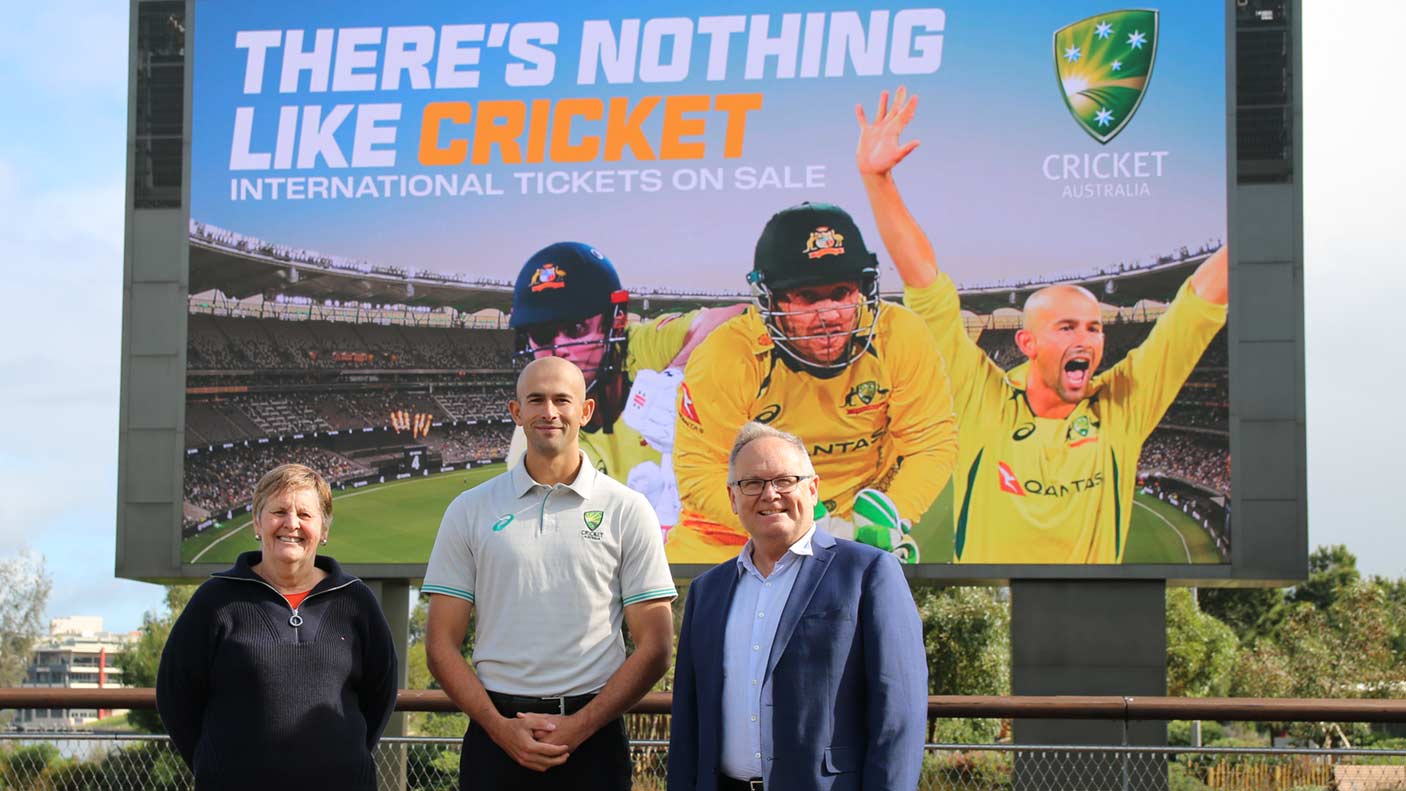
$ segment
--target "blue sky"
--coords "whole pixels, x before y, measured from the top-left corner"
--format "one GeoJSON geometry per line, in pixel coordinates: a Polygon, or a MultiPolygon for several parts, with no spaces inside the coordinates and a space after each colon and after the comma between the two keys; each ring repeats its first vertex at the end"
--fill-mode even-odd
{"type": "MultiPolygon", "coordinates": [[[[0,265],[6,269],[5,310],[0,311],[0,416],[0,558],[27,547],[43,553],[56,582],[49,614],[101,614],[112,629],[136,628],[143,610],[159,605],[159,587],[112,578],[121,289],[127,25],[125,4],[59,1],[16,8],[0,65],[8,97],[0,124],[0,265]]],[[[1389,347],[1406,281],[1399,257],[1406,244],[1399,185],[1406,182],[1406,153],[1397,138],[1404,110],[1383,100],[1380,86],[1360,75],[1393,73],[1389,49],[1361,47],[1362,20],[1377,30],[1406,30],[1406,8],[1390,2],[1353,2],[1345,5],[1305,4],[1305,217],[1310,528],[1312,544],[1346,543],[1369,573],[1403,575],[1401,503],[1391,479],[1406,430],[1392,415],[1391,396],[1406,389],[1406,370],[1389,347]],[[1362,401],[1368,391],[1386,394],[1386,408],[1362,401]]]]}

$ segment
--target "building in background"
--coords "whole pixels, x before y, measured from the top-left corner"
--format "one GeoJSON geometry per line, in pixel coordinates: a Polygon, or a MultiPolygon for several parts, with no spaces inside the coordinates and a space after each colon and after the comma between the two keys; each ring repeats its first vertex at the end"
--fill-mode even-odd
{"type": "MultiPolygon", "coordinates": [[[[33,650],[23,687],[55,687],[79,689],[97,689],[122,687],[122,674],[114,659],[138,636],[136,632],[118,634],[104,631],[102,618],[98,616],[71,616],[52,619],[49,636],[39,641],[33,650]]],[[[100,709],[25,709],[18,713],[15,725],[25,730],[71,730],[123,711],[100,709]]]]}

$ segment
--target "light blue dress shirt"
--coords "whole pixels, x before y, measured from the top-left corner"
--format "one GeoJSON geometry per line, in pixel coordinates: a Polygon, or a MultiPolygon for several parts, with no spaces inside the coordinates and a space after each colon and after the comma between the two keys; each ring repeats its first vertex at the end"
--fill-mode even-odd
{"type": "Polygon", "coordinates": [[[720,765],[723,774],[743,780],[762,776],[761,699],[763,679],[782,613],[798,575],[798,569],[805,557],[813,555],[812,540],[815,529],[813,525],[776,563],[769,576],[763,577],[752,560],[753,543],[748,540],[736,561],[739,578],[726,621],[723,661],[724,679],[722,706],[722,740],[720,765]]]}

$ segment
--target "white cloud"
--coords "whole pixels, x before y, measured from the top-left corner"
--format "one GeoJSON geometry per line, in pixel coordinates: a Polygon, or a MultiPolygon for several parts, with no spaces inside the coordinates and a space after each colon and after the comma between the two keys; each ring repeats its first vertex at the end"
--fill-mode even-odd
{"type": "Polygon", "coordinates": [[[1397,30],[1406,24],[1406,8],[1392,2],[1355,3],[1351,15],[1330,4],[1303,4],[1304,201],[1306,368],[1310,536],[1313,544],[1342,543],[1357,555],[1364,572],[1402,577],[1401,519],[1391,478],[1406,431],[1406,425],[1395,416],[1399,395],[1406,390],[1406,370],[1395,347],[1406,280],[1400,252],[1406,248],[1406,225],[1402,221],[1401,184],[1406,183],[1406,152],[1398,137],[1406,112],[1365,75],[1392,73],[1395,54],[1388,48],[1363,48],[1355,20],[1370,19],[1376,29],[1397,30]],[[1352,108],[1352,121],[1344,121],[1343,108],[1352,108]]]}
{"type": "Polygon", "coordinates": [[[7,20],[6,46],[0,50],[0,71],[13,75],[36,92],[59,98],[80,96],[90,100],[96,95],[113,95],[119,88],[124,99],[128,65],[128,5],[124,3],[72,0],[58,0],[54,2],[32,4],[7,20]]]}

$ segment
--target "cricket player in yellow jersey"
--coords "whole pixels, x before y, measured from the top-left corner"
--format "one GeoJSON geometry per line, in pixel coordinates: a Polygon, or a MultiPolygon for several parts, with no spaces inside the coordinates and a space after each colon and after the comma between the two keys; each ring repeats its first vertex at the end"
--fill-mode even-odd
{"type": "Polygon", "coordinates": [[[748,280],[755,306],[714,330],[689,357],[679,397],[674,464],[685,514],[665,545],[672,563],[714,563],[734,556],[747,537],[728,504],[728,452],[738,427],[753,419],[805,439],[816,471],[827,530],[836,536],[856,539],[895,553],[906,562],[918,562],[920,549],[906,533],[934,501],[951,473],[957,455],[955,418],[944,363],[930,343],[923,322],[909,309],[879,300],[877,263],[849,214],[834,205],[804,203],[773,215],[760,236],[748,280]]]}
{"type": "MultiPolygon", "coordinates": [[[[643,322],[628,324],[629,298],[612,263],[596,249],[580,242],[558,242],[535,253],[521,269],[515,285],[510,327],[516,331],[515,361],[522,365],[538,357],[561,356],[581,368],[596,412],[582,430],[580,443],[596,469],[646,495],[666,532],[678,520],[679,502],[669,458],[673,438],[675,394],[686,358],[708,332],[745,308],[741,305],[668,314],[643,322]]],[[[520,428],[515,430],[508,457],[511,465],[527,447],[520,428]]]]}
{"type": "Polygon", "coordinates": [[[1105,347],[1100,306],[1094,295],[1080,286],[1054,285],[1030,295],[1015,342],[1029,362],[1005,373],[969,337],[961,317],[957,288],[949,276],[939,271],[931,244],[902,201],[891,170],[918,145],[898,142],[917,105],[900,87],[891,109],[884,91],[873,125],[857,107],[861,135],[856,159],[881,236],[906,286],[905,301],[926,323],[951,375],[960,430],[960,457],[955,475],[955,561],[962,563],[1117,563],[1123,560],[1131,518],[1137,464],[1143,444],[1226,319],[1228,297],[1226,248],[1210,256],[1184,283],[1145,341],[1110,369],[1097,375],[1105,347]]]}

